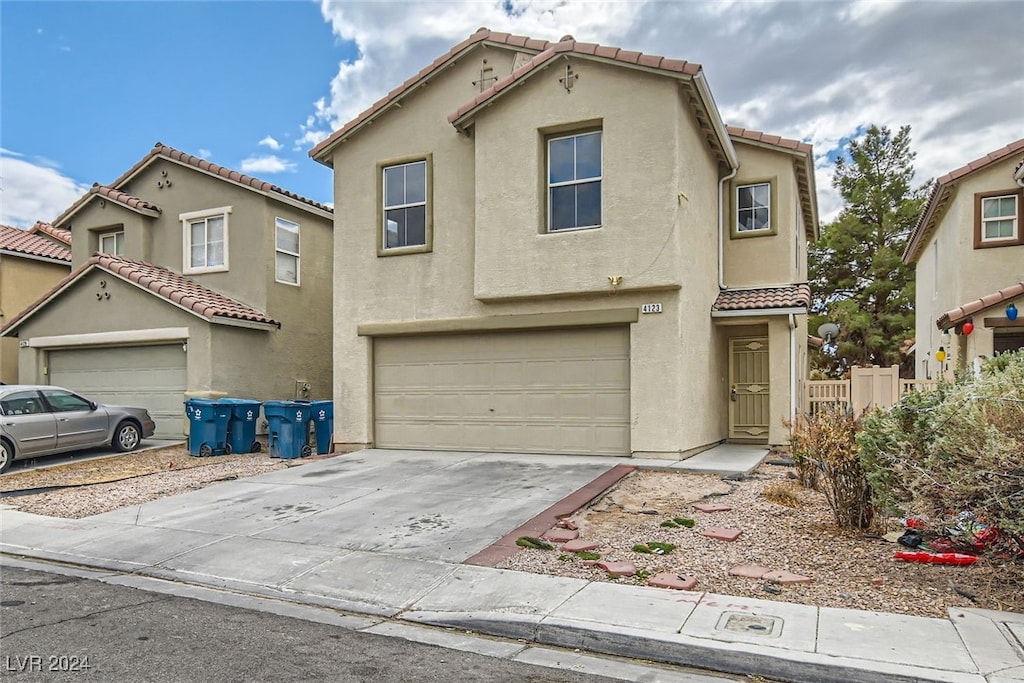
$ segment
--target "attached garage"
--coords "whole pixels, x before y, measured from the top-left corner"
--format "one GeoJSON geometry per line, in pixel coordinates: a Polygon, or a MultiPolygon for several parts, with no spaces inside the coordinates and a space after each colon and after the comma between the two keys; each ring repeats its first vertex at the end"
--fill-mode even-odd
{"type": "Polygon", "coordinates": [[[377,337],[374,343],[375,441],[378,448],[397,448],[628,456],[630,452],[630,418],[629,327],[617,327],[390,337],[377,337]]]}
{"type": "Polygon", "coordinates": [[[156,424],[156,438],[182,438],[184,416],[183,403],[186,386],[186,354],[179,342],[172,344],[120,347],[53,349],[48,352],[49,383],[70,389],[100,403],[147,407],[156,424]]]}

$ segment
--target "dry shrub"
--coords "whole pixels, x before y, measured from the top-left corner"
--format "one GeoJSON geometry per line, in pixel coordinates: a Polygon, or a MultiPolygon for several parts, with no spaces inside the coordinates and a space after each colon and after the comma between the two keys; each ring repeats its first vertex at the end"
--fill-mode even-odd
{"type": "Polygon", "coordinates": [[[830,406],[826,405],[794,425],[790,439],[794,460],[798,467],[798,476],[801,466],[814,472],[816,478],[820,478],[817,488],[824,494],[838,527],[853,529],[870,528],[874,515],[870,487],[860,462],[856,438],[858,423],[849,412],[839,405],[830,406]]]}
{"type": "Polygon", "coordinates": [[[1024,554],[1024,351],[1000,355],[988,363],[980,377],[963,376],[954,384],[942,384],[936,391],[910,395],[891,409],[867,416],[859,441],[878,504],[897,514],[922,514],[931,520],[937,530],[951,529],[955,537],[961,530],[970,542],[977,524],[997,528],[1005,535],[998,551],[1024,554]]]}
{"type": "Polygon", "coordinates": [[[769,501],[792,508],[798,508],[802,503],[798,486],[792,482],[784,481],[772,482],[765,487],[761,495],[769,501]]]}

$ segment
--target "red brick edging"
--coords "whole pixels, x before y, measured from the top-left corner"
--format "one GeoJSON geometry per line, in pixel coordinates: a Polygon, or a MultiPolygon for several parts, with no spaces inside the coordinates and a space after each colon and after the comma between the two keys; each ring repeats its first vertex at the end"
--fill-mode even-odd
{"type": "Polygon", "coordinates": [[[464,564],[494,567],[521,549],[516,544],[517,539],[523,536],[540,537],[557,523],[559,519],[574,513],[595,499],[638,467],[632,465],[617,465],[592,481],[551,506],[536,516],[483,550],[465,560],[464,564]]]}

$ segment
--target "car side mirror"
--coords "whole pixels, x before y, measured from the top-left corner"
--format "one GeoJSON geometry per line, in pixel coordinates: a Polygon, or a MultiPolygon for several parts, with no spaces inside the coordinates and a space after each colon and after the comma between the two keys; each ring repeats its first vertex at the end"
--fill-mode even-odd
{"type": "Polygon", "coordinates": [[[98,404],[94,401],[90,400],[89,402],[90,410],[94,411],[98,408],[98,404]]]}

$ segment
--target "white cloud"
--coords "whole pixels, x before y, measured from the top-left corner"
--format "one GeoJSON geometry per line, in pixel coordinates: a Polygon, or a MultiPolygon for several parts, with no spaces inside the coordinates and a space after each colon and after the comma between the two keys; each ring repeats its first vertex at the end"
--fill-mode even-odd
{"type": "Polygon", "coordinates": [[[753,2],[738,0],[704,3],[669,3],[652,0],[606,3],[560,0],[458,1],[418,4],[321,0],[321,12],[337,37],[355,44],[359,57],[339,65],[327,98],[314,103],[314,112],[301,128],[304,142],[318,143],[325,128],[336,129],[480,27],[557,41],[562,35],[701,63],[724,119],[731,124],[811,142],[815,146],[820,214],[824,222],[834,217],[842,203],[831,184],[832,164],[826,155],[844,139],[873,123],[894,129],[910,124],[918,183],[940,175],[1024,136],[1020,104],[1024,99],[1024,72],[1020,71],[1019,36],[1024,34],[1024,12],[1008,12],[1006,3],[955,1],[937,3],[862,0],[826,2],[753,2]]]}
{"type": "Polygon", "coordinates": [[[269,135],[266,136],[266,137],[259,141],[259,145],[268,147],[272,150],[276,151],[281,149],[282,145],[276,139],[269,135]]]}
{"type": "Polygon", "coordinates": [[[212,150],[205,148],[200,148],[198,151],[198,155],[202,158],[208,160],[212,157],[212,150]]]}
{"type": "Polygon", "coordinates": [[[296,139],[293,151],[307,151],[318,144],[329,136],[331,132],[330,130],[312,130],[303,128],[303,135],[296,139]]]}
{"type": "Polygon", "coordinates": [[[283,159],[275,155],[269,155],[260,157],[250,157],[241,161],[241,171],[247,173],[260,173],[269,174],[285,172],[292,172],[296,170],[296,166],[295,162],[283,159]]]}
{"type": "Polygon", "coordinates": [[[31,162],[19,153],[0,148],[0,223],[21,227],[30,227],[37,221],[52,221],[89,189],[88,185],[80,185],[53,167],[52,162],[31,162]]]}

